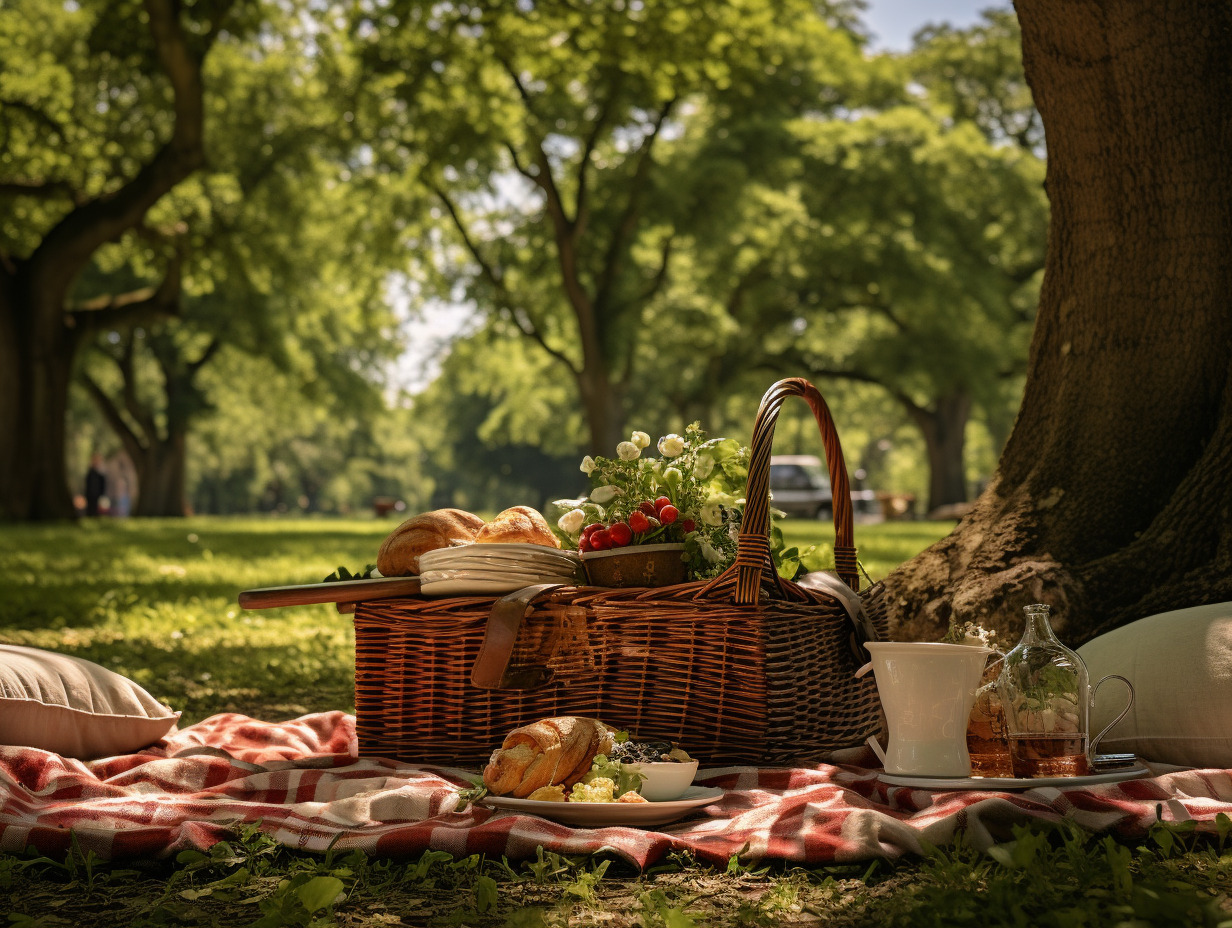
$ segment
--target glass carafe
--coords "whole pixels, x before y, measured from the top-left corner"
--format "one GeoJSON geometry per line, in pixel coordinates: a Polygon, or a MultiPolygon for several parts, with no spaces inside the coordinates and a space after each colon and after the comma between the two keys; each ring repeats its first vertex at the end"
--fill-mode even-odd
{"type": "Polygon", "coordinates": [[[997,686],[1004,712],[1014,776],[1024,778],[1083,776],[1089,774],[1098,740],[1127,712],[1133,701],[1133,687],[1123,676],[1109,675],[1100,680],[1095,689],[1111,678],[1124,682],[1129,690],[1129,703],[1121,714],[1092,740],[1089,736],[1089,712],[1095,693],[1089,685],[1088,673],[1082,658],[1057,639],[1049,621],[1050,607],[1044,603],[1025,606],[1026,623],[1021,640],[1005,657],[997,686]]]}

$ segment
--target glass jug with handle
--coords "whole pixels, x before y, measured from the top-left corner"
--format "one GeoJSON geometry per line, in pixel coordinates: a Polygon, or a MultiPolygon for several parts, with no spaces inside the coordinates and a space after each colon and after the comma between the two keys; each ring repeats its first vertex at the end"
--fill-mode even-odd
{"type": "Polygon", "coordinates": [[[1125,677],[1110,673],[1091,688],[1086,667],[1081,657],[1058,640],[1049,621],[1050,605],[1034,604],[1025,607],[1026,623],[1020,643],[1006,655],[996,685],[1003,708],[1014,777],[1027,778],[1084,776],[1091,773],[1098,741],[1132,708],[1134,697],[1133,685],[1125,677]],[[1127,687],[1129,699],[1123,711],[1092,739],[1089,730],[1090,710],[1099,687],[1109,680],[1119,680],[1127,687]]]}

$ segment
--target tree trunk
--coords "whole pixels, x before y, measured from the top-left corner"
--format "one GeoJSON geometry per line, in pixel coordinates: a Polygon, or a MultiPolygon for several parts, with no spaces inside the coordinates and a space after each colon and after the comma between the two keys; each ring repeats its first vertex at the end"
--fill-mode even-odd
{"type": "Polygon", "coordinates": [[[139,459],[133,459],[138,475],[139,496],[133,512],[134,516],[153,517],[182,517],[186,515],[186,495],[185,474],[186,452],[186,431],[180,428],[173,431],[168,437],[159,440],[143,450],[139,459]]]}
{"type": "Polygon", "coordinates": [[[37,300],[60,301],[63,296],[62,288],[40,292],[30,285],[29,265],[17,262],[14,272],[0,281],[0,520],[73,519],[75,511],[66,479],[64,424],[68,401],[68,390],[76,339],[72,330],[64,325],[58,313],[36,305],[37,300]]]}
{"type": "Polygon", "coordinates": [[[1232,9],[1224,2],[1153,3],[1146,0],[1018,0],[1026,73],[1045,127],[1049,152],[1047,187],[1052,209],[1045,276],[1022,408],[990,488],[955,532],[891,575],[886,582],[900,638],[933,638],[953,619],[977,620],[1016,634],[1024,605],[1038,601],[1053,603],[1057,630],[1071,644],[1153,612],[1232,598],[1232,338],[1232,218],[1232,177],[1227,154],[1232,146],[1232,9]]]}
{"type": "Polygon", "coordinates": [[[932,511],[941,506],[966,502],[967,498],[964,452],[965,448],[965,431],[972,405],[969,395],[960,392],[937,398],[935,410],[925,409],[907,402],[907,411],[924,437],[929,465],[929,492],[927,511],[932,511]]]}
{"type": "Polygon", "coordinates": [[[591,454],[610,458],[615,456],[617,444],[628,437],[624,432],[625,423],[622,397],[623,393],[611,380],[606,369],[601,367],[586,368],[576,374],[576,378],[590,437],[589,447],[591,454]]]}

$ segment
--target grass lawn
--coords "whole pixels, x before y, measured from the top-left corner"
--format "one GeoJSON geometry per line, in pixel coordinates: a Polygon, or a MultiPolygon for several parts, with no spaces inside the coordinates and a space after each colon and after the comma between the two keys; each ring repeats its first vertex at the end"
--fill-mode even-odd
{"type": "MultiPolygon", "coordinates": [[[[1162,826],[1138,847],[1067,831],[1025,831],[998,856],[982,855],[960,844],[916,860],[808,870],[781,867],[713,870],[679,858],[646,875],[604,859],[569,860],[549,855],[527,865],[428,854],[418,861],[294,853],[250,829],[206,855],[189,852],[177,860],[106,863],[78,855],[54,862],[32,855],[0,857],[0,912],[13,925],[483,925],[633,925],[681,928],[691,925],[1232,925],[1232,908],[1222,888],[1232,885],[1232,846],[1162,826]]],[[[353,570],[371,561],[391,522],[197,518],[188,520],[95,520],[77,526],[0,526],[0,642],[30,645],[82,656],[129,676],[182,713],[184,726],[223,710],[274,721],[325,709],[352,709],[353,633],[349,618],[324,605],[245,613],[236,605],[236,593],[247,588],[319,581],[341,564],[353,570]]],[[[862,562],[875,580],[947,532],[950,524],[896,523],[856,527],[862,562]]],[[[830,529],[819,523],[790,521],[783,528],[792,543],[826,542],[830,529]]]]}

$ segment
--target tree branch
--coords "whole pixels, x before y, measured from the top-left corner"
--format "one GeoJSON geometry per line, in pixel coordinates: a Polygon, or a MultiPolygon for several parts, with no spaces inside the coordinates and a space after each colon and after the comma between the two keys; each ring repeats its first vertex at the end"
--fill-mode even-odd
{"type": "Polygon", "coordinates": [[[202,61],[225,22],[233,0],[220,2],[210,31],[197,41],[198,51],[191,48],[179,17],[181,7],[178,0],[143,0],[159,64],[172,89],[173,130],[170,138],[133,178],[113,192],[82,204],[70,212],[48,233],[30,258],[31,273],[42,289],[64,291],[101,245],[114,240],[141,221],[150,208],[164,195],[204,163],[204,115],[202,61]]]}
{"type": "Polygon", "coordinates": [[[141,444],[141,436],[137,436],[139,447],[150,447],[158,442],[157,424],[153,415],[140,401],[137,395],[137,382],[133,364],[136,342],[136,338],[130,333],[124,344],[124,349],[121,357],[117,362],[122,375],[124,408],[141,429],[145,438],[145,444],[141,444]]]}
{"type": "Polygon", "coordinates": [[[649,286],[637,296],[637,302],[647,302],[660,291],[668,276],[668,271],[675,237],[674,233],[666,237],[661,249],[659,266],[653,277],[649,286]]]}
{"type": "Polygon", "coordinates": [[[65,127],[60,121],[52,117],[37,107],[23,100],[5,99],[3,103],[6,109],[14,109],[24,111],[58,135],[62,140],[66,135],[65,127]]]}
{"type": "Polygon", "coordinates": [[[33,197],[46,200],[59,196],[66,195],[75,202],[79,202],[79,195],[75,188],[66,181],[60,180],[34,180],[14,179],[6,181],[0,181],[0,194],[6,194],[33,197]]]}
{"type": "Polygon", "coordinates": [[[169,318],[179,315],[182,283],[182,254],[177,250],[170,260],[162,282],[156,287],[148,287],[117,295],[107,295],[77,304],[67,312],[68,323],[84,335],[107,329],[126,327],[156,318],[169,318]]]}
{"type": "MultiPolygon", "coordinates": [[[[521,173],[534,181],[544,192],[547,211],[552,223],[563,287],[578,321],[584,368],[589,364],[597,363],[598,329],[592,298],[580,280],[577,253],[577,225],[575,219],[568,216],[548,157],[537,131],[538,118],[529,92],[509,60],[498,54],[498,58],[517,90],[527,113],[528,133],[534,139],[537,173],[532,173],[522,166],[512,145],[508,145],[516,167],[521,173]]],[[[533,335],[527,328],[529,317],[519,318],[515,311],[514,322],[553,356],[567,365],[575,375],[579,373],[563,354],[549,347],[532,324],[533,335]]]]}
{"type": "Polygon", "coordinates": [[[426,184],[441,201],[450,215],[452,221],[470,255],[479,267],[484,277],[499,291],[503,294],[507,294],[503,277],[495,267],[488,262],[479,249],[477,244],[472,237],[466,224],[452,200],[442,188],[431,180],[426,184]]]}
{"type": "Polygon", "coordinates": [[[574,236],[580,238],[588,225],[590,199],[589,194],[590,160],[607,123],[624,77],[624,72],[619,70],[614,78],[608,95],[600,106],[600,110],[584,142],[577,170],[575,206],[574,211],[574,236]]]}
{"type": "Polygon", "coordinates": [[[676,101],[674,97],[664,103],[640,149],[636,166],[628,187],[629,193],[620,219],[609,243],[594,300],[595,306],[600,311],[607,306],[611,298],[613,287],[623,263],[623,255],[640,220],[641,199],[644,193],[651,164],[651,157],[654,144],[665,121],[676,101]]]}
{"type": "Polygon", "coordinates": [[[215,356],[222,346],[222,340],[215,335],[200,356],[194,362],[189,362],[188,367],[189,380],[192,381],[203,367],[215,356]]]}
{"type": "Polygon", "coordinates": [[[524,335],[534,341],[548,354],[563,364],[576,376],[577,371],[568,356],[551,346],[525,310],[518,308],[500,273],[483,255],[453,201],[439,185],[429,181],[428,186],[444,204],[467,250],[478,266],[482,275],[497,291],[499,306],[524,335]]]}
{"type": "Polygon", "coordinates": [[[139,438],[130,427],[111,398],[95,380],[88,373],[82,372],[81,379],[83,384],[110,427],[117,435],[127,448],[140,447],[141,443],[139,438]]]}

